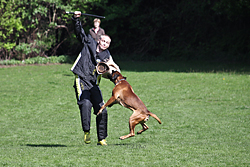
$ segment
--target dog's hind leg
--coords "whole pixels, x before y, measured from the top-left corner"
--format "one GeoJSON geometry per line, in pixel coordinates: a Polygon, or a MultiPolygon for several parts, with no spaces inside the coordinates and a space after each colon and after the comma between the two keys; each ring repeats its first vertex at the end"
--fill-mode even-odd
{"type": "Polygon", "coordinates": [[[127,135],[123,136],[122,135],[119,139],[123,140],[127,138],[135,136],[134,129],[135,131],[135,126],[139,123],[137,121],[133,119],[133,113],[132,116],[130,118],[129,123],[130,133],[127,135]]]}
{"type": "Polygon", "coordinates": [[[137,134],[140,134],[145,131],[149,128],[145,123],[141,123],[143,129],[137,132],[137,134]]]}

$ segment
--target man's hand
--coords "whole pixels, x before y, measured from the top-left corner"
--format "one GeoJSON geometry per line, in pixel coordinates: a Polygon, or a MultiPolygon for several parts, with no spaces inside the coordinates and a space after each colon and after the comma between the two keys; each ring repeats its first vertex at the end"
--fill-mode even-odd
{"type": "Polygon", "coordinates": [[[77,18],[79,18],[81,16],[81,12],[79,11],[75,11],[74,13],[74,17],[77,18]]]}

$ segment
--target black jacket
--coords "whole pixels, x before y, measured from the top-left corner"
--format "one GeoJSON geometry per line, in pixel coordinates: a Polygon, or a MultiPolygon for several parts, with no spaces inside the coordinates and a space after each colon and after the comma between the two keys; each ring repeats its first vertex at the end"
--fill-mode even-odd
{"type": "Polygon", "coordinates": [[[72,72],[77,75],[85,82],[88,89],[92,89],[91,88],[95,83],[96,85],[97,75],[96,70],[95,66],[96,66],[98,62],[108,60],[110,56],[110,54],[108,50],[103,51],[100,53],[96,53],[97,43],[92,37],[90,34],[86,35],[83,28],[82,29],[81,21],[77,18],[72,17],[73,22],[74,20],[75,33],[77,38],[83,45],[83,47],[79,55],[75,61],[71,69],[72,72]]]}

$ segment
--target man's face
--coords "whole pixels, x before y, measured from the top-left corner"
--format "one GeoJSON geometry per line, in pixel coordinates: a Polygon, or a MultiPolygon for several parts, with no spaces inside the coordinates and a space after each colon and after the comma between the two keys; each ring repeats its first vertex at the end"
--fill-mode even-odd
{"type": "Polygon", "coordinates": [[[97,28],[100,26],[100,23],[96,21],[95,23],[94,21],[94,27],[97,28]]]}
{"type": "Polygon", "coordinates": [[[108,36],[101,36],[101,39],[99,41],[99,45],[100,49],[105,50],[108,48],[109,48],[111,40],[110,39],[108,36]]]}

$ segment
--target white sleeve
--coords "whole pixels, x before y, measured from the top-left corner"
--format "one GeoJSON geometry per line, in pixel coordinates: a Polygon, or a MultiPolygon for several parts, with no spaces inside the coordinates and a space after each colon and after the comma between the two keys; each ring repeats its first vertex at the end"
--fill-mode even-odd
{"type": "MultiPolygon", "coordinates": [[[[113,66],[113,69],[118,70],[116,71],[120,72],[120,68],[119,67],[113,60],[111,54],[110,57],[108,61],[106,63],[110,68],[111,71],[113,66]]],[[[112,71],[109,72],[112,73],[112,71]]]]}

